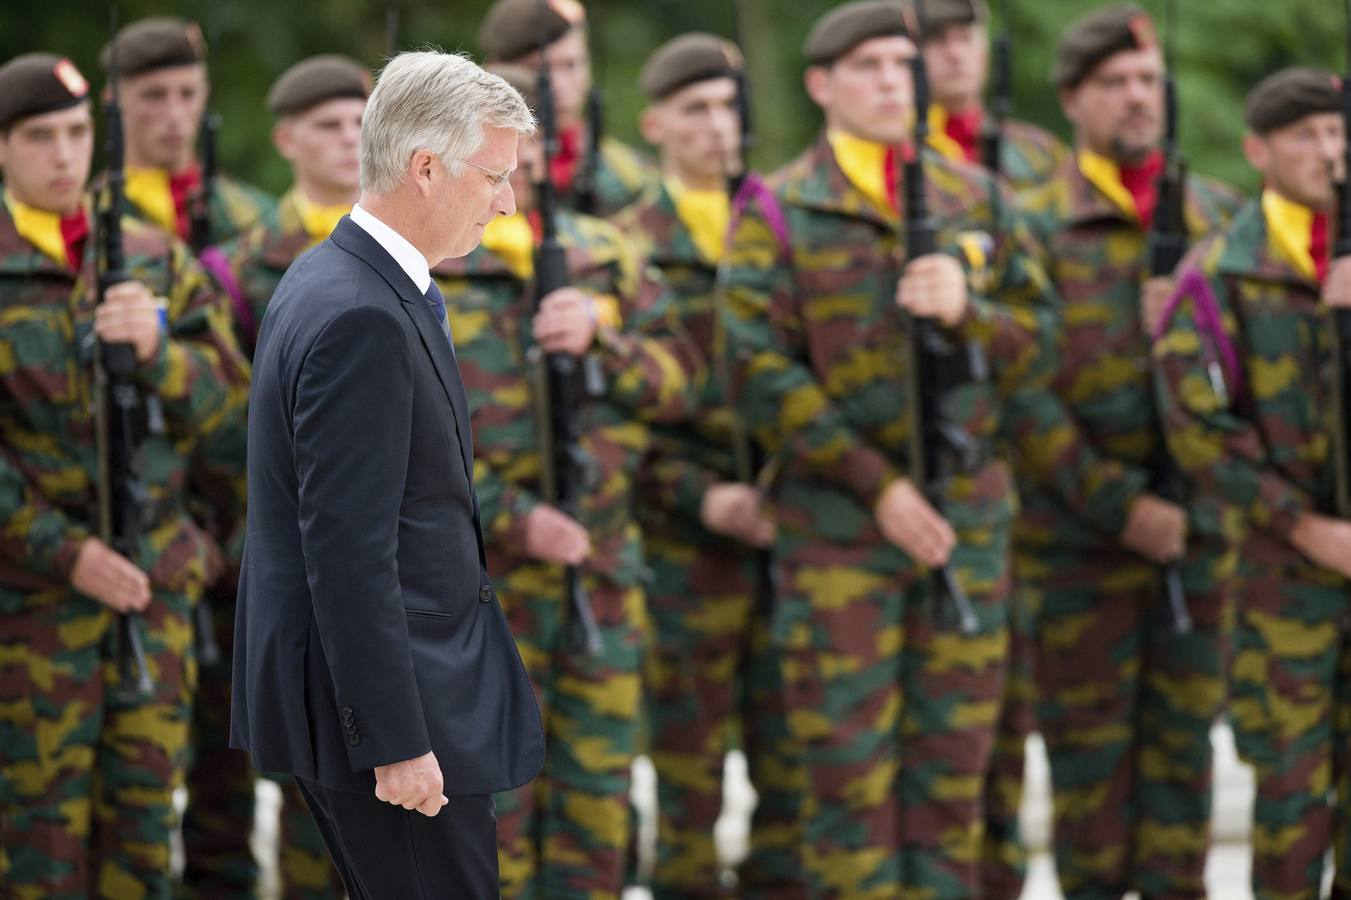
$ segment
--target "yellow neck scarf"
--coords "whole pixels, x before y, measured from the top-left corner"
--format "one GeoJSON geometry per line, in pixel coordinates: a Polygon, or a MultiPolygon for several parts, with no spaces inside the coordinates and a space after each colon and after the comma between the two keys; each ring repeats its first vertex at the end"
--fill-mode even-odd
{"type": "Polygon", "coordinates": [[[300,216],[302,226],[309,237],[311,246],[319,243],[327,238],[336,227],[341,218],[350,212],[352,208],[351,204],[323,205],[311,202],[298,185],[292,192],[292,197],[300,216]]]}
{"type": "Polygon", "coordinates": [[[1315,214],[1313,210],[1288,199],[1269,188],[1262,191],[1261,206],[1267,226],[1270,247],[1278,256],[1290,264],[1302,275],[1311,280],[1317,280],[1316,267],[1312,252],[1312,228],[1315,214]]]}
{"type": "Polygon", "coordinates": [[[1086,179],[1124,213],[1137,220],[1139,216],[1134,199],[1129,190],[1122,184],[1119,164],[1086,148],[1080,148],[1077,155],[1077,161],[1080,171],[1086,179]]]}
{"type": "Polygon", "coordinates": [[[885,168],[887,149],[885,145],[854,136],[845,132],[831,130],[827,135],[838,164],[846,177],[878,211],[889,217],[894,217],[895,213],[887,196],[885,168]]]}
{"type": "Polygon", "coordinates": [[[17,233],[44,255],[57,262],[63,267],[70,268],[65,241],[61,228],[61,216],[57,213],[26,205],[17,200],[7,189],[3,199],[11,215],[17,233]]]}
{"type": "Polygon", "coordinates": [[[534,233],[525,214],[517,213],[510,216],[494,218],[485,226],[481,242],[485,250],[500,258],[512,273],[522,280],[528,280],[533,277],[534,233]]]}
{"type": "Polygon", "coordinates": [[[725,190],[698,190],[686,188],[676,177],[668,177],[663,182],[674,203],[678,217],[689,231],[696,248],[704,260],[715,265],[721,260],[725,246],[727,231],[730,225],[731,206],[730,199],[725,190]]]}
{"type": "Polygon", "coordinates": [[[968,159],[962,145],[947,134],[948,112],[945,108],[936,104],[931,104],[929,110],[928,118],[929,132],[927,145],[948,160],[966,163],[968,159]]]}
{"type": "Polygon", "coordinates": [[[166,170],[155,168],[126,167],[124,174],[124,189],[126,198],[150,220],[171,235],[178,234],[177,212],[170,186],[170,175],[166,170]]]}

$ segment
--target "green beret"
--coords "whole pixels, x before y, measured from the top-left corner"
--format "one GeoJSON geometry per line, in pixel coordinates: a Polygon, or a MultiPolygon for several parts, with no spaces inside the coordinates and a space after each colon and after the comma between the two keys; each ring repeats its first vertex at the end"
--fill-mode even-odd
{"type": "Polygon", "coordinates": [[[89,86],[86,80],[68,59],[47,53],[29,53],[14,58],[0,68],[0,130],[7,130],[22,119],[71,108],[88,99],[89,86]]]}
{"type": "MultiPolygon", "coordinates": [[[[207,57],[206,46],[201,30],[197,23],[171,17],[149,17],[130,24],[120,30],[114,39],[117,53],[116,63],[120,77],[133,76],[158,69],[190,65],[205,62],[207,57]]],[[[100,63],[105,71],[110,67],[111,46],[105,46],[100,56],[100,63]]]]}
{"type": "Polygon", "coordinates": [[[906,24],[904,6],[899,0],[855,0],[833,8],[816,22],[804,43],[803,50],[811,65],[830,65],[862,43],[876,37],[901,35],[910,36],[906,24]]]}
{"type": "Polygon", "coordinates": [[[1341,78],[1329,71],[1305,67],[1291,67],[1277,72],[1263,79],[1249,94],[1245,102],[1244,120],[1250,130],[1260,136],[1292,124],[1309,115],[1341,112],[1341,78]]]}
{"type": "Polygon", "coordinates": [[[574,27],[585,23],[587,13],[579,0],[498,0],[487,12],[479,32],[479,43],[484,59],[489,62],[509,62],[520,59],[561,38],[574,27]]]}
{"type": "Polygon", "coordinates": [[[495,62],[487,64],[484,68],[488,73],[499,76],[520,94],[533,114],[538,114],[538,73],[535,69],[508,63],[495,62]]]}
{"type": "Polygon", "coordinates": [[[1133,50],[1141,50],[1158,45],[1156,32],[1152,21],[1144,10],[1132,4],[1123,4],[1105,8],[1097,11],[1071,25],[1061,38],[1057,48],[1053,79],[1054,84],[1061,89],[1076,87],[1102,62],[1116,53],[1133,50]]]}
{"type": "Polygon", "coordinates": [[[371,91],[372,78],[369,71],[348,57],[334,54],[325,54],[308,58],[294,65],[284,72],[272,86],[266,98],[266,107],[274,115],[280,117],[302,113],[326,101],[338,98],[366,99],[371,91]]]}
{"type": "Polygon", "coordinates": [[[923,29],[926,36],[934,34],[948,26],[982,24],[988,21],[988,11],[985,0],[927,0],[924,5],[923,29]]]}
{"type": "Polygon", "coordinates": [[[645,62],[640,73],[639,84],[651,100],[660,100],[693,83],[721,78],[733,78],[742,70],[744,63],[741,54],[734,44],[724,39],[708,33],[692,32],[675,38],[657,48],[645,62]]]}

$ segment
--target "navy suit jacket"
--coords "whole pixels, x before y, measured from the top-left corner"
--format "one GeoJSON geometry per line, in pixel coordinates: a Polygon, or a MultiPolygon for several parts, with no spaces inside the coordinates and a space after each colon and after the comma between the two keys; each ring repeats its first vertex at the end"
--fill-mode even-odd
{"type": "Polygon", "coordinates": [[[382,246],[345,216],[331,237],[295,262],[281,281],[264,318],[254,360],[248,431],[248,523],[236,614],[231,746],[248,751],[260,770],[291,773],[339,790],[374,791],[373,767],[436,753],[448,795],[484,794],[514,788],[531,780],[543,767],[544,741],[537,703],[486,568],[474,485],[469,410],[453,351],[423,294],[382,246]]]}

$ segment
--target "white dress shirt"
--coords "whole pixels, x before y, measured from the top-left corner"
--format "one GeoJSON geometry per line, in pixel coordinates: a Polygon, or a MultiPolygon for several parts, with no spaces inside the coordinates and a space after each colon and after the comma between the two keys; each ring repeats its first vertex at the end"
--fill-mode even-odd
{"type": "Polygon", "coordinates": [[[431,276],[426,259],[408,240],[357,203],[349,214],[352,222],[367,231],[393,258],[415,284],[419,292],[425,295],[431,283],[431,276]]]}

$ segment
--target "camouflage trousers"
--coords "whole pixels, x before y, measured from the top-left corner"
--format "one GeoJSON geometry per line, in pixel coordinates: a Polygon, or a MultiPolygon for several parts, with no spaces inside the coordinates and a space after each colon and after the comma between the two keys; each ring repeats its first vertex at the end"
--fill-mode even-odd
{"type": "Polygon", "coordinates": [[[656,857],[650,885],[655,900],[726,897],[792,898],[802,890],[798,821],[805,777],[787,731],[783,708],[778,659],[769,650],[766,610],[755,610],[754,554],[722,540],[680,534],[674,529],[645,532],[647,557],[655,577],[647,596],[655,635],[645,677],[651,755],[657,775],[658,823],[656,857]],[[750,778],[758,797],[751,822],[750,853],[737,872],[735,889],[722,882],[713,831],[722,809],[724,758],[735,745],[746,753],[750,778]]]}
{"type": "Polygon", "coordinates": [[[1252,887],[1257,900],[1301,900],[1318,897],[1326,852],[1331,848],[1334,866],[1334,897],[1351,897],[1351,700],[1351,596],[1344,582],[1307,565],[1246,567],[1236,616],[1235,651],[1231,667],[1232,717],[1238,753],[1255,767],[1257,781],[1254,811],[1252,887]]]}
{"type": "Polygon", "coordinates": [[[1150,898],[1203,898],[1211,803],[1211,729],[1224,705],[1223,657],[1227,635],[1225,594],[1213,588],[1214,561],[1207,559],[1184,567],[1188,606],[1195,626],[1190,634],[1178,635],[1159,588],[1160,570],[1137,560],[1105,555],[1081,566],[1055,565],[1053,578],[1023,580],[1040,605],[1033,667],[1039,694],[1037,718],[1050,760],[1054,802],[1054,841],[1058,877],[1067,900],[1114,899],[1133,889],[1150,898]]]}
{"type": "Polygon", "coordinates": [[[1036,729],[1036,689],[1032,671],[1033,639],[1029,613],[1025,608],[1028,598],[1026,592],[1015,589],[1010,602],[1009,654],[1004,692],[989,768],[985,776],[984,797],[985,823],[981,879],[983,900],[1017,900],[1022,895],[1027,871],[1027,854],[1019,831],[1019,815],[1023,794],[1027,739],[1036,729]]]}
{"type": "Polygon", "coordinates": [[[196,677],[189,597],[157,589],[139,625],[155,690],[147,697],[121,681],[118,673],[116,617],[97,603],[60,588],[24,596],[0,596],[0,880],[5,896],[25,900],[168,898],[170,894],[170,838],[177,822],[171,796],[181,782],[186,758],[191,696],[196,677]]]}
{"type": "MultiPolygon", "coordinates": [[[[191,758],[187,774],[188,804],[183,820],[185,867],[178,896],[203,900],[249,900],[258,896],[259,868],[249,841],[254,830],[256,774],[246,754],[228,747],[234,598],[213,590],[211,598],[217,641],[223,657],[218,665],[203,666],[193,711],[191,758]]],[[[292,777],[277,778],[284,799],[279,837],[279,867],[283,900],[338,900],[345,894],[318,829],[292,777]]]]}
{"type": "Polygon", "coordinates": [[[956,555],[965,586],[977,599],[983,627],[972,636],[959,632],[947,609],[936,608],[931,583],[892,566],[877,566],[878,549],[867,542],[851,544],[809,544],[778,558],[780,590],[771,632],[783,655],[785,704],[792,734],[800,744],[809,786],[802,817],[804,857],[812,897],[889,900],[904,898],[967,900],[979,894],[983,821],[982,794],[1002,694],[1007,647],[1008,568],[969,558],[966,545],[956,555]],[[981,571],[979,584],[965,575],[981,571]]]}
{"type": "Polygon", "coordinates": [[[623,885],[630,826],[628,802],[632,765],[637,749],[641,667],[647,636],[647,621],[642,588],[620,587],[596,578],[586,578],[592,604],[603,637],[603,651],[592,657],[574,641],[570,611],[564,599],[559,569],[531,564],[512,569],[497,581],[503,605],[539,703],[547,739],[544,770],[530,785],[496,796],[500,872],[503,897],[554,900],[619,898],[623,885]]]}

